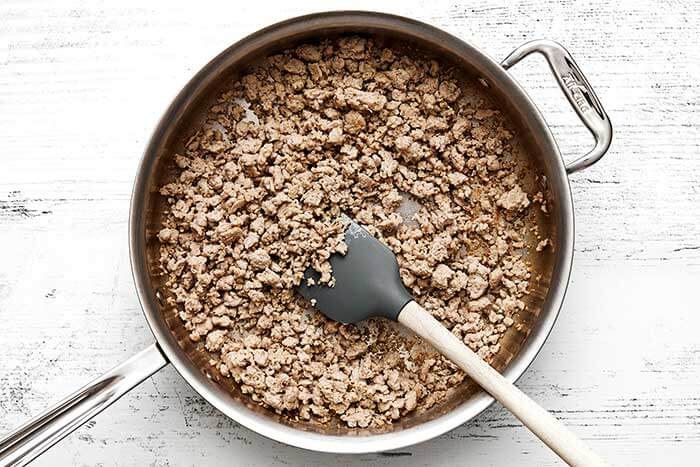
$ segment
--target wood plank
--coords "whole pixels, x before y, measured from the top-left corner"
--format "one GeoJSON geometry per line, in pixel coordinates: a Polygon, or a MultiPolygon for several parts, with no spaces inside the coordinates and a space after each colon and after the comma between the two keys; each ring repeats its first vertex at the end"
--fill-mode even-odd
{"type": "MultiPolygon", "coordinates": [[[[688,465],[700,451],[700,343],[696,337],[700,319],[693,295],[700,278],[700,56],[697,52],[700,6],[697,2],[526,0],[511,3],[408,0],[394,3],[357,0],[351,8],[384,10],[427,21],[479,46],[498,59],[526,40],[543,37],[563,42],[590,79],[610,115],[616,133],[611,151],[599,164],[571,178],[577,221],[575,264],[568,297],[556,327],[535,363],[518,383],[521,388],[562,419],[615,465],[688,465]]],[[[349,7],[341,1],[218,3],[197,5],[161,1],[102,3],[6,0],[0,6],[0,312],[4,353],[0,363],[0,433],[5,431],[152,342],[132,286],[126,235],[129,197],[137,164],[152,128],[176,92],[211,57],[241,37],[275,21],[308,12],[349,7]]],[[[501,407],[493,406],[473,422],[430,442],[396,452],[348,457],[306,452],[267,440],[227,419],[196,395],[171,368],[166,368],[37,461],[35,465],[322,465],[501,465],[515,462],[525,465],[556,465],[558,460],[501,407]]],[[[592,141],[565,102],[542,59],[532,57],[512,71],[544,113],[564,153],[570,159],[586,151],[592,141]]]]}

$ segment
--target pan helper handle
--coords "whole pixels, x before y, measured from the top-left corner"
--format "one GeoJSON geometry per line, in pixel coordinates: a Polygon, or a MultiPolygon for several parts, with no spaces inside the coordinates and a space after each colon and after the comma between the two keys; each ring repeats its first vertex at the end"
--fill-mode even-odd
{"type": "Polygon", "coordinates": [[[561,89],[564,93],[572,107],[592,134],[595,140],[595,146],[589,153],[568,164],[566,168],[568,173],[573,173],[586,168],[598,161],[609,149],[612,139],[612,127],[609,119],[595,92],[568,51],[562,45],[550,40],[536,40],[524,44],[516,49],[500,63],[505,69],[509,69],[531,53],[540,53],[545,57],[561,89]]]}

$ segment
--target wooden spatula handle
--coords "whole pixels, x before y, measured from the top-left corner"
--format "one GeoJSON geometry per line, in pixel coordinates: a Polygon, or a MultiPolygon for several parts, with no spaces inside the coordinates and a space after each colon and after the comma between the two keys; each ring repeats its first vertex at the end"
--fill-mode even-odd
{"type": "Polygon", "coordinates": [[[402,324],[430,343],[440,352],[457,365],[478,384],[511,412],[527,427],[567,463],[574,466],[603,466],[607,464],[557,419],[522,392],[482,359],[431,315],[413,300],[403,307],[398,317],[398,322],[402,324]]]}

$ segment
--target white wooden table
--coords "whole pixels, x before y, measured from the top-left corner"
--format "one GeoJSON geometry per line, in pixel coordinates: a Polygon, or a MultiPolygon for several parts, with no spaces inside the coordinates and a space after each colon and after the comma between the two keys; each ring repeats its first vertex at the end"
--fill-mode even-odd
{"type": "MultiPolygon", "coordinates": [[[[394,12],[432,23],[500,58],[526,40],[543,37],[558,40],[568,47],[595,87],[613,122],[615,134],[612,150],[599,164],[571,178],[577,217],[575,264],[569,292],[557,325],[539,357],[518,385],[561,418],[615,465],[686,465],[696,462],[700,452],[700,197],[700,8],[697,2],[637,0],[621,2],[525,1],[506,6],[494,1],[353,1],[191,3],[125,1],[113,2],[0,0],[0,432],[4,432],[150,343],[152,338],[139,309],[129,269],[127,245],[128,200],[137,164],[151,129],[170,100],[196,70],[232,42],[272,22],[308,12],[349,7],[394,12]]],[[[195,394],[171,367],[157,374],[40,458],[35,465],[170,465],[431,465],[555,465],[559,461],[503,409],[495,405],[474,421],[432,441],[396,452],[351,457],[307,452],[264,439],[224,417],[195,394]]],[[[590,138],[564,100],[541,58],[532,58],[513,69],[552,125],[564,154],[579,155],[591,145],[590,138]]]]}

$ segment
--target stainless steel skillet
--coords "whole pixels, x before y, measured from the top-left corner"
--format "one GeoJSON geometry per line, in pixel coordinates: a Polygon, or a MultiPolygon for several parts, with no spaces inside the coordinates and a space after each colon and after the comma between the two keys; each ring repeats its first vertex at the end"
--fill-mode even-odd
{"type": "Polygon", "coordinates": [[[336,426],[329,427],[310,424],[294,424],[252,403],[226,381],[209,372],[205,355],[189,342],[174,311],[161,305],[161,279],[157,267],[157,244],[153,234],[158,231],[163,202],[156,189],[172,175],[169,156],[180,147],[188,133],[202,118],[208,105],[226,81],[233,79],[255,60],[302,42],[352,33],[361,34],[390,43],[400,43],[434,55],[480,80],[493,98],[509,116],[521,137],[528,163],[544,175],[551,214],[537,219],[541,231],[548,233],[554,245],[549,252],[532,259],[540,279],[533,284],[520,330],[513,329],[502,339],[502,349],[493,365],[514,382],[530,365],[552,328],[563,301],[570,274],[574,239],[573,209],[568,174],[584,169],[601,158],[610,146],[612,130],[607,116],[591,87],[567,51],[555,42],[541,40],[528,43],[518,48],[500,64],[472,46],[434,27],[406,18],[370,12],[330,12],[300,17],[270,26],[247,37],[221,53],[196,74],[173,101],[158,125],[147,147],[137,174],[132,197],[129,224],[130,254],[135,285],[147,321],[155,337],[155,343],[17,429],[0,441],[0,465],[21,465],[30,461],[169,362],[201,396],[229,417],[256,432],[281,442],[311,450],[341,453],[358,453],[396,449],[430,439],[472,419],[492,403],[494,399],[467,382],[445,403],[426,412],[403,420],[384,431],[358,431],[336,426]],[[565,166],[549,128],[535,105],[507,70],[530,53],[540,53],[546,58],[560,87],[576,112],[595,138],[595,147],[588,154],[565,166]]]}

